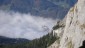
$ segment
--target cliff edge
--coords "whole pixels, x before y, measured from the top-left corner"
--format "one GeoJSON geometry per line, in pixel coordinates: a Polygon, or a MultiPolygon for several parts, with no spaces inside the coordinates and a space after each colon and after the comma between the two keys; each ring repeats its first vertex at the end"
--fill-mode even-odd
{"type": "MultiPolygon", "coordinates": [[[[75,6],[71,8],[66,16],[67,16],[66,19],[65,27],[63,29],[65,30],[61,33],[63,33],[59,40],[59,44],[58,42],[57,44],[58,41],[56,41],[49,47],[47,48],[80,48],[83,44],[84,39],[85,41],[85,0],[78,0],[78,1],[75,5],[75,6]]],[[[58,30],[60,29],[55,29],[58,30]]],[[[62,31],[61,29],[60,31],[62,31]]]]}

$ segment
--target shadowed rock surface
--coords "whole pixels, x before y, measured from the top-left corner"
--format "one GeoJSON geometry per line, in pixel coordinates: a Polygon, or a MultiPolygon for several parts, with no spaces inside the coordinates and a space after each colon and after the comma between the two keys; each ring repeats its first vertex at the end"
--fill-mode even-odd
{"type": "Polygon", "coordinates": [[[78,48],[85,48],[85,39],[82,43],[82,46],[78,48]]]}

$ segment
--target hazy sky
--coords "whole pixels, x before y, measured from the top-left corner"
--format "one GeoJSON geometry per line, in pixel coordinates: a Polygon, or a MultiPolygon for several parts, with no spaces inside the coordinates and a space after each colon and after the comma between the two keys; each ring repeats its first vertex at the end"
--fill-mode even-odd
{"type": "Polygon", "coordinates": [[[4,11],[0,11],[0,36],[4,36],[12,38],[20,38],[33,39],[38,38],[48,33],[49,31],[50,33],[50,31],[55,23],[56,23],[56,20],[54,20],[50,18],[45,18],[38,16],[33,16],[28,13],[29,14],[23,14],[16,12],[17,13],[13,12],[9,11],[11,12],[4,11]],[[49,29],[48,30],[48,28],[49,28],[49,29]]]}

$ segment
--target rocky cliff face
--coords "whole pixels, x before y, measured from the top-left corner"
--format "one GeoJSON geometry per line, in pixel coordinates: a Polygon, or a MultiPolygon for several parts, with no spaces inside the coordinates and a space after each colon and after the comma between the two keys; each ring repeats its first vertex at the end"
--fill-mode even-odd
{"type": "MultiPolygon", "coordinates": [[[[49,48],[79,48],[81,45],[82,47],[82,44],[85,39],[85,0],[78,0],[77,4],[69,10],[69,11],[67,15],[66,22],[66,26],[64,28],[64,32],[62,38],[61,36],[59,41],[61,42],[57,43],[57,41],[50,46],[49,48]],[[56,46],[57,46],[58,47],[56,47],[56,46]]],[[[56,30],[58,30],[57,28],[56,30]]],[[[62,30],[61,29],[61,31],[62,31],[62,30]]]]}

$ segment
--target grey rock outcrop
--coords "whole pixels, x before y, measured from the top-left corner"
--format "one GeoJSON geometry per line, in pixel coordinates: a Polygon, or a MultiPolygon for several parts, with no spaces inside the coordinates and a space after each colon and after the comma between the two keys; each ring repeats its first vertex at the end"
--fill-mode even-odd
{"type": "MultiPolygon", "coordinates": [[[[64,30],[63,34],[60,40],[60,41],[59,45],[58,43],[54,43],[51,45],[52,46],[48,48],[80,48],[78,47],[82,46],[82,44],[85,39],[85,0],[78,0],[77,4],[75,4],[75,6],[71,8],[66,16],[67,16],[64,30]],[[57,46],[58,47],[53,47],[55,46],[57,46]],[[53,46],[53,45],[54,45],[54,46],[53,46]]],[[[57,42],[57,41],[56,40],[56,42],[57,42]]]]}

